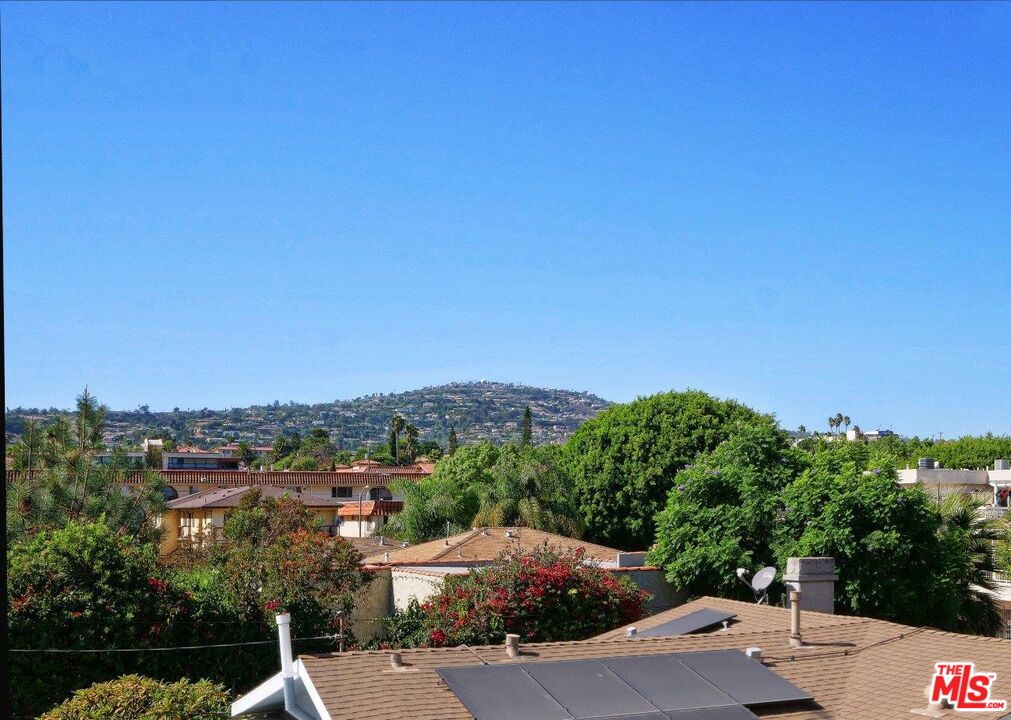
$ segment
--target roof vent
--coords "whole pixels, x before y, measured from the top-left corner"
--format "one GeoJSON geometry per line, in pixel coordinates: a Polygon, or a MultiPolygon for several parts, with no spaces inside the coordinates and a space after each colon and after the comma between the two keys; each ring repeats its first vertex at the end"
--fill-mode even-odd
{"type": "Polygon", "coordinates": [[[384,552],[384,562],[389,562],[389,552],[387,551],[388,552],[384,552]]]}
{"type": "Polygon", "coordinates": [[[632,637],[636,635],[637,633],[637,628],[634,626],[632,626],[626,629],[626,636],[628,637],[632,637]]]}
{"type": "Polygon", "coordinates": [[[758,647],[750,647],[746,649],[745,654],[750,658],[757,661],[762,661],[762,649],[758,647]]]}
{"type": "Polygon", "coordinates": [[[790,643],[791,647],[798,648],[804,647],[801,632],[801,618],[800,614],[802,593],[798,590],[790,590],[789,594],[790,604],[791,623],[790,632],[790,643]]]}
{"type": "Polygon", "coordinates": [[[409,542],[405,540],[403,542],[402,540],[401,546],[402,548],[406,548],[409,546],[409,542]]]}
{"type": "Polygon", "coordinates": [[[507,654],[511,658],[515,658],[520,656],[520,635],[511,633],[505,635],[505,646],[507,654]]]}
{"type": "Polygon", "coordinates": [[[505,537],[510,539],[514,537],[514,534],[512,530],[508,529],[505,532],[505,537]]]}
{"type": "Polygon", "coordinates": [[[402,657],[400,652],[393,652],[389,654],[389,659],[391,667],[395,669],[398,669],[403,667],[402,657]]]}

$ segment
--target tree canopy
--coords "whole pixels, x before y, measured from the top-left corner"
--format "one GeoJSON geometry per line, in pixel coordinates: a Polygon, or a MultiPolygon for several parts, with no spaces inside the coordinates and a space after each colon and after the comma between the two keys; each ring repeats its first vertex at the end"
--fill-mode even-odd
{"type": "Polygon", "coordinates": [[[399,483],[395,486],[405,497],[404,510],[390,521],[387,532],[412,542],[420,542],[456,532],[483,525],[520,525],[579,537],[581,527],[571,491],[571,485],[558,446],[520,447],[513,445],[498,446],[485,442],[458,448],[456,452],[440,459],[432,476],[399,483]]]}
{"type": "Polygon", "coordinates": [[[712,452],[701,456],[678,476],[678,485],[670,491],[665,508],[657,515],[657,541],[649,555],[649,561],[665,568],[667,578],[677,588],[694,595],[707,594],[747,597],[747,589],[736,580],[736,568],[755,569],[773,562],[772,532],[782,507],[781,493],[807,462],[804,454],[790,447],[784,434],[771,421],[743,427],[740,432],[723,442],[712,452]]]}
{"type": "Polygon", "coordinates": [[[565,446],[567,463],[573,478],[579,509],[590,540],[626,549],[646,549],[652,544],[655,534],[655,515],[663,507],[672,488],[678,485],[677,476],[701,454],[713,450],[737,430],[768,418],[735,401],[716,399],[700,391],[662,393],[610,408],[581,426],[565,446]]]}
{"type": "Polygon", "coordinates": [[[106,462],[99,463],[97,457],[103,450],[102,440],[105,427],[106,409],[86,389],[77,400],[77,412],[73,417],[59,416],[46,427],[32,420],[25,423],[21,440],[10,448],[13,460],[12,467],[18,473],[6,481],[6,531],[8,544],[41,529],[55,529],[75,521],[100,521],[115,529],[140,537],[155,538],[160,533],[149,521],[164,508],[165,484],[158,472],[143,472],[140,482],[133,483],[124,491],[127,475],[135,470],[121,450],[114,451],[106,462]]]}

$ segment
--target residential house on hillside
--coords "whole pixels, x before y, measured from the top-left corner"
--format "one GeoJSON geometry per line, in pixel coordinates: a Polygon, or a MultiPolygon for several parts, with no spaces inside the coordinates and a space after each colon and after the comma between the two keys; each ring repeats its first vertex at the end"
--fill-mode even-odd
{"type": "Polygon", "coordinates": [[[468,574],[471,569],[492,564],[503,552],[516,550],[523,552],[545,546],[564,551],[582,549],[585,562],[627,577],[652,595],[648,609],[653,612],[670,607],[683,600],[669,584],[659,568],[645,565],[645,552],[625,552],[552,533],[523,527],[487,527],[475,529],[449,537],[403,548],[393,546],[366,557],[365,563],[374,569],[380,577],[388,577],[390,609],[404,609],[413,598],[421,602],[440,592],[446,576],[468,574]]]}
{"type": "MultiPolygon", "coordinates": [[[[374,720],[555,720],[601,718],[648,720],[815,720],[912,720],[918,717],[962,718],[939,704],[929,705],[925,690],[931,685],[936,662],[971,661],[977,671],[995,673],[991,698],[1011,700],[1011,640],[967,636],[858,617],[847,617],[704,597],[639,622],[637,629],[622,628],[586,641],[524,644],[518,636],[507,637],[506,646],[473,646],[301,655],[293,660],[286,631],[288,616],[279,616],[282,670],[233,702],[232,717],[263,712],[283,712],[300,720],[339,720],[355,718],[374,720]],[[695,619],[728,616],[727,625],[696,623],[695,619]]],[[[971,713],[978,720],[998,720],[1006,711],[971,713]]]]}

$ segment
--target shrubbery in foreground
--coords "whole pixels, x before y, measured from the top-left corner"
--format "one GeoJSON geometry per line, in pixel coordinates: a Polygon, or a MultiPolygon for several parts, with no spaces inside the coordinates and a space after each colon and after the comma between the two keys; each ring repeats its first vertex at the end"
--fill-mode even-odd
{"type": "Polygon", "coordinates": [[[96,684],[75,692],[73,697],[41,716],[40,720],[199,720],[228,717],[230,710],[228,695],[223,687],[204,680],[193,682],[185,679],[170,683],[163,683],[153,679],[137,675],[126,675],[113,680],[96,684]]]}

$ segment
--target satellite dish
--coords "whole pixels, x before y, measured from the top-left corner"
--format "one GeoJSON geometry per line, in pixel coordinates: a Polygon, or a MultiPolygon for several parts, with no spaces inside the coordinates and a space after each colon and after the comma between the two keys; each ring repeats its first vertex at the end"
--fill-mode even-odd
{"type": "Polygon", "coordinates": [[[755,592],[764,592],[771,584],[775,578],[777,572],[776,568],[771,566],[764,568],[754,575],[751,585],[755,592]]]}
{"type": "Polygon", "coordinates": [[[755,574],[753,578],[750,582],[746,579],[747,571],[743,568],[738,568],[736,572],[737,576],[741,582],[748,586],[753,591],[757,604],[768,604],[768,588],[775,579],[777,572],[775,567],[770,566],[764,568],[755,574]]]}

